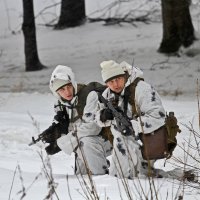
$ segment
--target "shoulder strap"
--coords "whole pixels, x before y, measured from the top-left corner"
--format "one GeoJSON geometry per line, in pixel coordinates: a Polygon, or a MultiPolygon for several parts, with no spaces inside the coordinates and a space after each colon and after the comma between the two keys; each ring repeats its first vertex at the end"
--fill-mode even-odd
{"type": "Polygon", "coordinates": [[[82,106],[82,103],[85,104],[86,102],[86,99],[85,98],[84,98],[83,97],[83,92],[82,92],[86,86],[85,84],[78,84],[77,87],[77,93],[78,99],[78,103],[76,107],[78,114],[79,117],[82,117],[83,113],[83,108],[81,108],[85,106],[82,106]],[[83,99],[83,100],[84,101],[84,100],[85,99],[85,101],[85,102],[84,102],[79,101],[81,100],[79,99],[83,99]]]}
{"type": "Polygon", "coordinates": [[[138,117],[138,115],[135,103],[135,89],[139,81],[144,81],[144,79],[139,77],[138,77],[132,82],[134,83],[131,83],[125,90],[125,94],[124,92],[125,98],[124,103],[125,105],[124,110],[127,111],[128,101],[132,106],[132,112],[135,117],[138,117]]]}

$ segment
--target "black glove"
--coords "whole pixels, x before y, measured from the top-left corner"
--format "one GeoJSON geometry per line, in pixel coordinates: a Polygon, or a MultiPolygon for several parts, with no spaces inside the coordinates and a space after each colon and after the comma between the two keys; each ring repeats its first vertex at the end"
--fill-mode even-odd
{"type": "Polygon", "coordinates": [[[102,122],[106,122],[108,120],[113,120],[114,118],[114,117],[111,110],[108,108],[104,109],[103,109],[100,114],[100,119],[102,122]]]}
{"type": "Polygon", "coordinates": [[[55,114],[54,119],[59,123],[55,125],[59,126],[59,129],[60,133],[65,134],[69,133],[68,132],[68,127],[70,122],[69,117],[68,115],[64,115],[66,114],[62,111],[58,111],[56,115],[55,114]]]}
{"type": "Polygon", "coordinates": [[[55,141],[54,143],[50,143],[45,149],[48,155],[52,155],[58,153],[60,150],[61,152],[61,150],[55,141]]]}
{"type": "Polygon", "coordinates": [[[62,133],[61,131],[60,124],[57,124],[53,123],[50,127],[41,133],[42,137],[42,141],[46,143],[50,143],[55,142],[60,136],[61,138],[61,133],[62,133]]]}
{"type": "Polygon", "coordinates": [[[56,115],[54,117],[55,120],[59,122],[63,122],[67,119],[65,119],[65,115],[63,111],[58,111],[56,115]]]}

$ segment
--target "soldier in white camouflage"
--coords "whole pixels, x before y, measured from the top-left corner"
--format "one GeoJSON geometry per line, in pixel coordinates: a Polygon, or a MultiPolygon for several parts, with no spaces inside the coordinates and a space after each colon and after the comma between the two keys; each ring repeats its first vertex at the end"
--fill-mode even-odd
{"type": "Polygon", "coordinates": [[[88,97],[84,100],[86,105],[80,110],[80,104],[82,100],[79,94],[81,90],[77,85],[74,74],[70,68],[62,65],[58,65],[53,72],[51,76],[50,83],[50,88],[53,94],[57,99],[57,100],[54,106],[56,114],[53,121],[52,125],[46,130],[44,132],[45,137],[43,137],[43,141],[50,144],[46,149],[47,153],[51,155],[60,151],[61,150],[70,155],[74,152],[75,153],[76,161],[75,174],[83,174],[90,173],[95,175],[104,174],[108,173],[108,162],[105,158],[110,154],[112,147],[109,141],[102,137],[101,132],[101,128],[94,121],[97,108],[97,104],[92,97],[93,95],[89,93],[88,97]]]}
{"type": "Polygon", "coordinates": [[[100,65],[102,70],[101,72],[103,80],[107,86],[107,89],[101,94],[105,99],[113,102],[113,104],[118,111],[126,115],[132,126],[134,134],[129,133],[125,131],[125,133],[119,131],[119,127],[117,125],[115,117],[110,109],[104,104],[100,103],[100,108],[96,116],[96,121],[99,126],[104,127],[110,127],[114,138],[113,143],[113,150],[110,162],[109,174],[115,176],[122,178],[122,177],[131,178],[138,176],[148,175],[149,168],[153,168],[154,159],[148,162],[142,158],[140,141],[138,136],[142,133],[147,134],[151,133],[163,126],[165,123],[165,112],[159,95],[151,85],[144,81],[143,76],[143,72],[139,69],[130,65],[126,62],[118,63],[112,60],[108,60],[101,63],[100,65]],[[140,112],[140,117],[136,115],[140,112]],[[135,107],[137,108],[137,112],[136,112],[135,107]]]}

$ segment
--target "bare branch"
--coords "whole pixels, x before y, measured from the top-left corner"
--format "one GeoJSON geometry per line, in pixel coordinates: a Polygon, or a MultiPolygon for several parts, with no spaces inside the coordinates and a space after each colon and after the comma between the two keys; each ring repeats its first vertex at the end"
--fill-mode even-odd
{"type": "Polygon", "coordinates": [[[123,23],[129,23],[133,25],[135,25],[132,23],[140,21],[141,22],[148,23],[152,20],[152,16],[154,16],[160,9],[160,3],[156,2],[158,6],[154,6],[150,9],[145,9],[146,5],[152,3],[148,1],[145,1],[131,5],[131,0],[127,0],[129,1],[116,1],[109,4],[99,10],[97,10],[88,15],[89,22],[105,21],[106,25],[110,25],[123,23]],[[130,4],[129,8],[128,7],[127,10],[122,12],[123,8],[123,4],[124,5],[128,3],[130,4]],[[92,15],[97,16],[98,14],[99,12],[99,17],[92,17],[92,15]],[[130,7],[133,7],[131,10],[130,7]]]}
{"type": "Polygon", "coordinates": [[[35,17],[35,19],[41,15],[45,14],[44,13],[44,11],[48,10],[50,8],[55,7],[61,4],[61,2],[57,3],[55,3],[51,5],[47,6],[38,12],[38,13],[35,17]]]}

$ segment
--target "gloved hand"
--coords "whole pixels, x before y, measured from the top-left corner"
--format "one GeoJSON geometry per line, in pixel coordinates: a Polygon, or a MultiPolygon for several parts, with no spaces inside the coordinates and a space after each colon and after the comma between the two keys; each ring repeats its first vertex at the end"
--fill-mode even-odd
{"type": "Polygon", "coordinates": [[[51,126],[41,133],[42,137],[42,141],[46,143],[50,143],[54,142],[60,137],[62,132],[61,132],[59,124],[57,124],[53,123],[51,126]]]}
{"type": "Polygon", "coordinates": [[[60,150],[61,152],[61,150],[57,144],[57,142],[53,142],[55,143],[50,143],[45,149],[48,155],[52,155],[59,152],[60,150]]]}
{"type": "Polygon", "coordinates": [[[55,114],[54,118],[57,122],[61,122],[62,123],[66,121],[64,112],[62,111],[58,111],[56,115],[55,114]]]}
{"type": "Polygon", "coordinates": [[[108,108],[104,109],[103,109],[100,114],[100,119],[102,122],[106,122],[108,120],[113,120],[114,118],[114,117],[111,110],[108,108]]]}

